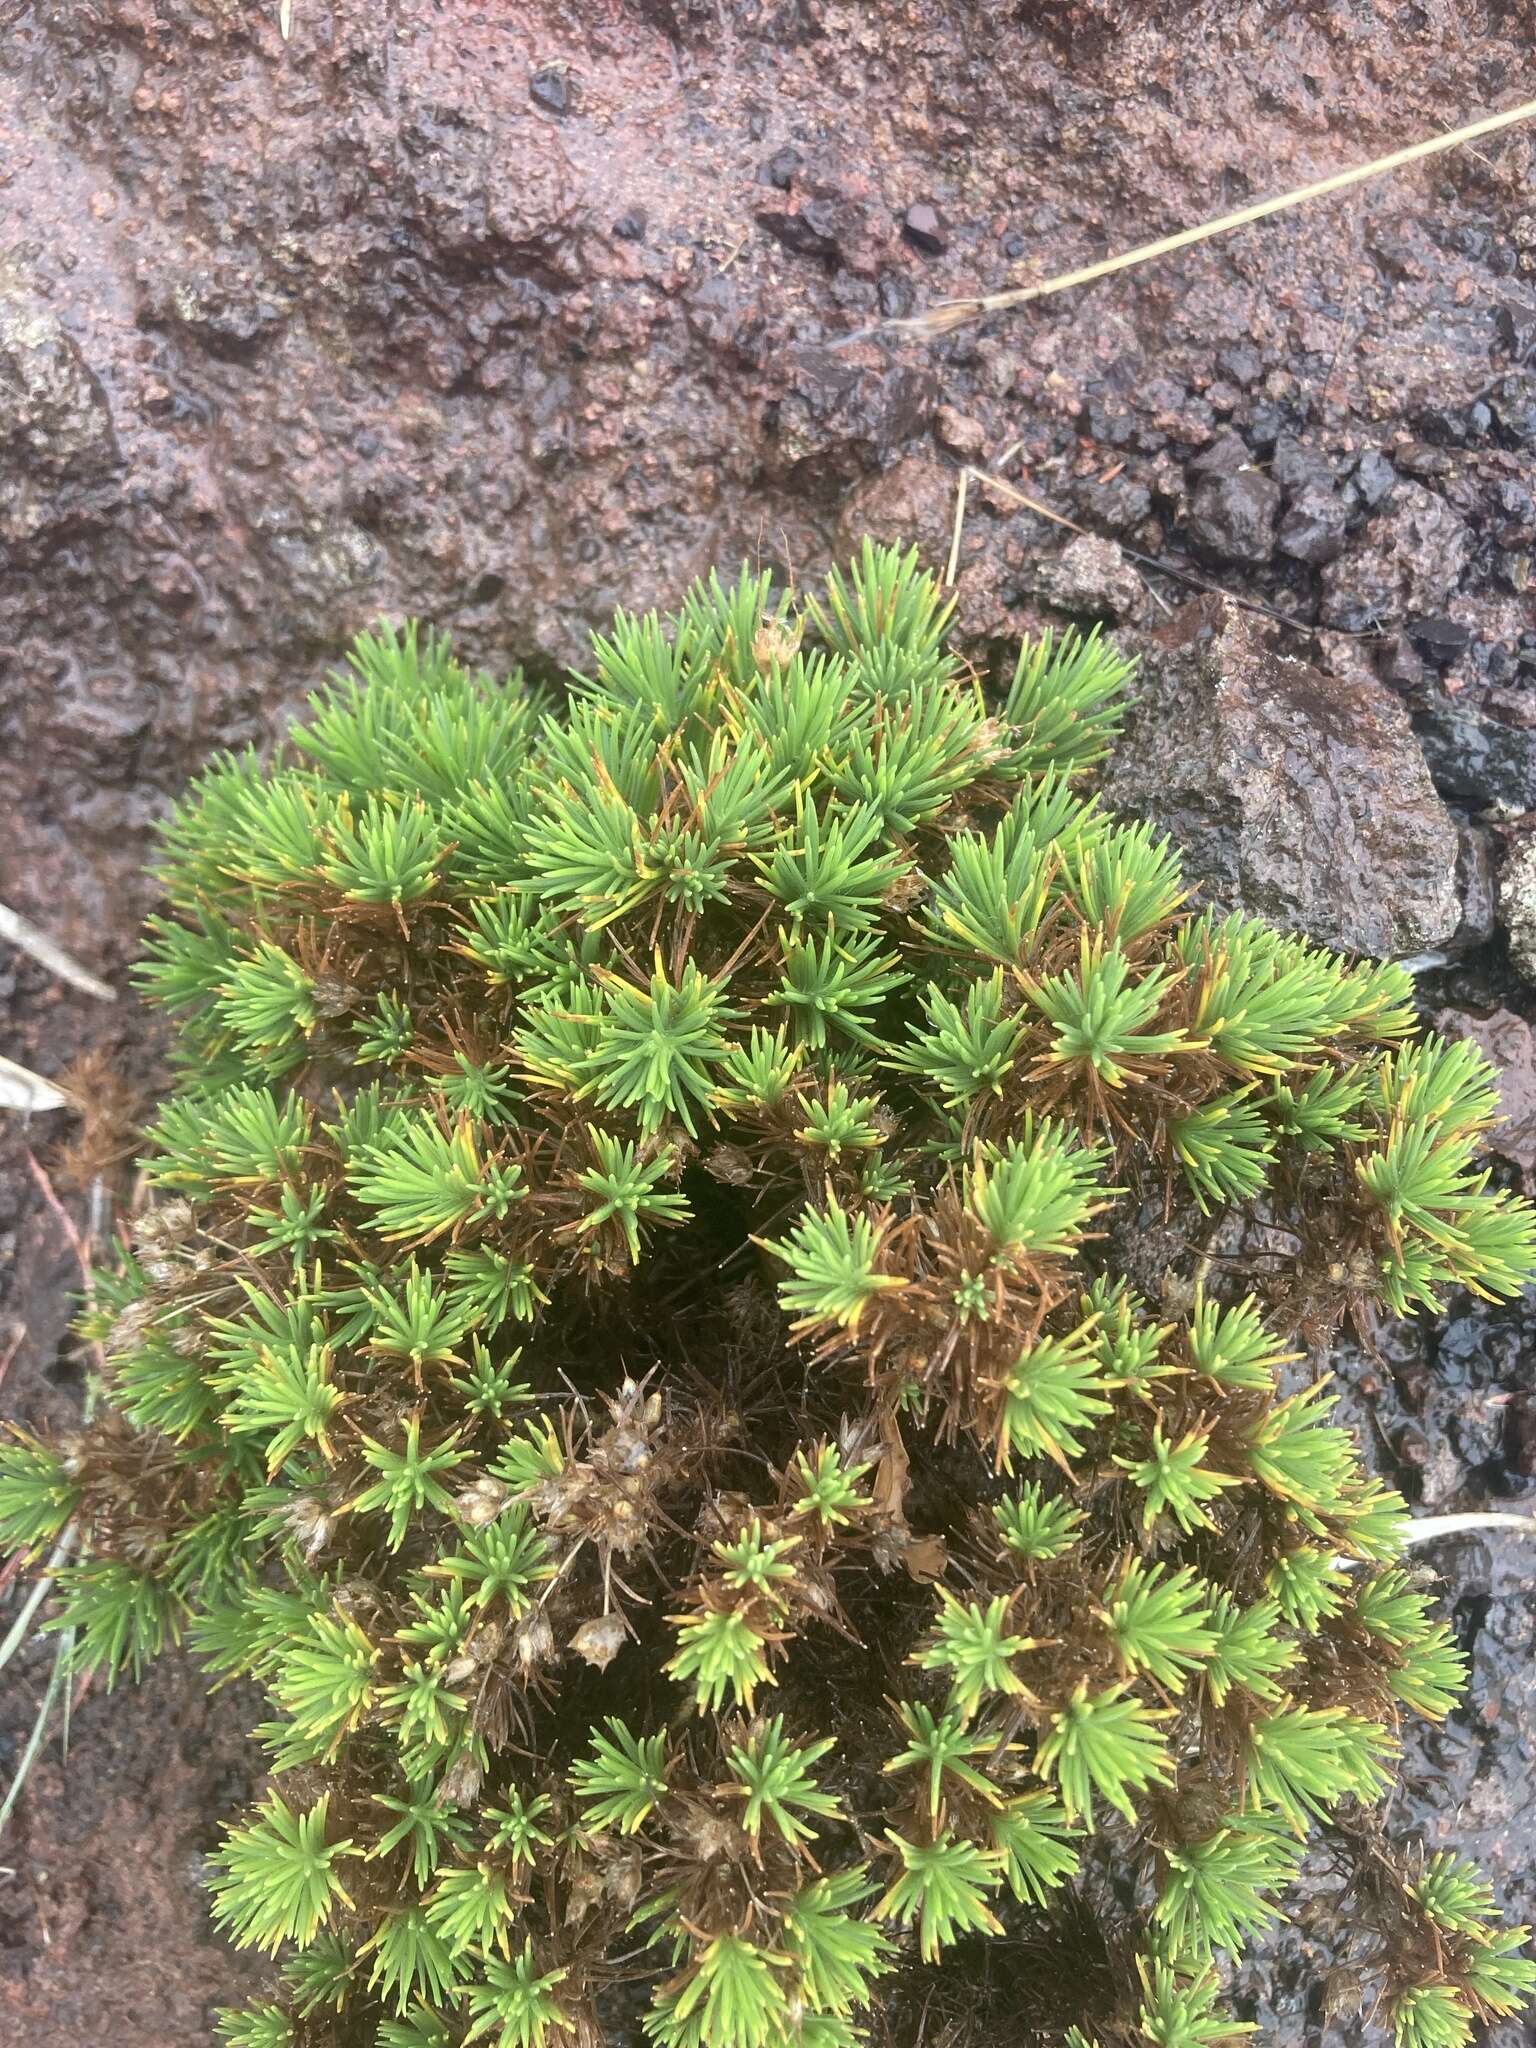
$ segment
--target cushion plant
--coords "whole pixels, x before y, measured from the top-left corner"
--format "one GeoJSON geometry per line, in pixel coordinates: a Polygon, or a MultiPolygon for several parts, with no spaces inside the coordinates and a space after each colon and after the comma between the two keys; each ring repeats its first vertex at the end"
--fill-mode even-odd
{"type": "Polygon", "coordinates": [[[1404,2048],[1452,2048],[1536,1981],[1470,1865],[1388,1842],[1375,1810],[1394,1781],[1401,1718],[1451,1709],[1463,1660],[1401,1552],[1403,1503],[1367,1474],[1304,1352],[1340,1321],[1433,1306],[1449,1286],[1513,1295],[1536,1254],[1531,1210],[1490,1186],[1478,1152],[1497,1100],[1480,1054],[1415,1032],[1407,977],[1189,903],[1169,844],[1105,814],[1082,785],[1114,734],[1129,667],[1095,637],[1037,641],[993,691],[946,648],[947,606],[911,557],[872,549],[801,604],[751,574],[691,590],[675,620],[621,616],[560,704],[465,671],[440,639],[409,630],[365,636],[278,761],[217,760],[169,822],[143,985],[175,1019],[179,1079],[151,1134],[131,1256],[98,1283],[108,1402],[72,1442],[15,1435],[0,1457],[0,1540],[36,1554],[76,1523],[59,1620],[109,1678],[184,1638],[216,1677],[258,1681],[271,1787],[212,1859],[214,1917],[236,1940],[282,1956],[275,1996],[220,2022],[228,2044],[536,2048],[646,2037],[659,2048],[825,2048],[942,2038],[1202,2048],[1246,2032],[1221,2003],[1227,1966],[1274,1917],[1316,1831],[1347,1872],[1351,1952],[1404,2048]]]}

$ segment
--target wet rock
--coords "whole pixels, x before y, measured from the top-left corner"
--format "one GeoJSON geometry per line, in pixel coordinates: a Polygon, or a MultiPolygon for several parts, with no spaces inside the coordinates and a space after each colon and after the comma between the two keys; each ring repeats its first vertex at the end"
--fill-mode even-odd
{"type": "Polygon", "coordinates": [[[1153,507],[1152,493],[1146,484],[1125,473],[1106,482],[1092,481],[1082,487],[1081,500],[1082,511],[1091,526],[1130,537],[1150,517],[1153,507]]]}
{"type": "Polygon", "coordinates": [[[866,197],[855,181],[818,180],[802,188],[799,183],[786,205],[759,208],[754,215],[759,225],[783,246],[794,253],[818,259],[829,267],[842,266],[868,278],[876,273],[884,239],[874,229],[866,197]]]}
{"type": "Polygon", "coordinates": [[[1331,483],[1308,482],[1293,493],[1278,526],[1275,543],[1281,553],[1318,567],[1336,558],[1344,546],[1347,534],[1347,508],[1331,483]]]}
{"type": "Polygon", "coordinates": [[[1424,685],[1427,675],[1426,666],[1407,632],[1399,632],[1375,643],[1377,670],[1383,680],[1398,690],[1410,693],[1424,685]]]}
{"type": "Polygon", "coordinates": [[[1519,1378],[1530,1335],[1521,1307],[1491,1304],[1469,1297],[1446,1321],[1435,1345],[1435,1366],[1430,1385],[1447,1387],[1453,1395],[1505,1386],[1519,1378]]]}
{"type": "Polygon", "coordinates": [[[530,96],[535,104],[557,117],[564,117],[574,111],[579,95],[579,85],[567,65],[555,63],[542,66],[532,73],[529,85],[530,96]]]}
{"type": "Polygon", "coordinates": [[[1100,448],[1124,448],[1143,437],[1147,443],[1163,438],[1158,430],[1145,438],[1139,434],[1136,414],[1126,395],[1114,389],[1100,389],[1089,393],[1083,416],[1083,423],[1087,438],[1100,448]]]}
{"type": "Polygon", "coordinates": [[[1403,707],[1379,682],[1333,677],[1275,652],[1253,616],[1214,596],[1188,604],[1168,626],[1146,638],[1134,709],[1105,774],[1107,799],[1169,831],[1184,851],[1186,867],[1216,902],[1248,910],[1333,947],[1381,956],[1413,954],[1445,943],[1458,927],[1457,830],[1430,781],[1403,707]]]}
{"type": "Polygon", "coordinates": [[[66,526],[97,506],[118,465],[118,451],[108,399],[70,333],[44,303],[21,288],[0,292],[0,539],[19,545],[66,526]]]}
{"type": "Polygon", "coordinates": [[[458,279],[489,259],[506,263],[515,273],[551,287],[576,283],[582,272],[575,236],[586,215],[577,181],[554,124],[474,116],[466,111],[417,106],[401,127],[398,141],[399,201],[405,216],[391,235],[391,253],[403,244],[417,263],[424,260],[458,279]]]}
{"type": "Polygon", "coordinates": [[[1259,352],[1249,345],[1240,344],[1222,350],[1217,358],[1219,369],[1236,385],[1245,389],[1257,381],[1263,366],[1259,352]]]}
{"type": "Polygon", "coordinates": [[[1536,1393],[1522,1390],[1511,1398],[1506,1413],[1504,1452],[1505,1461],[1512,1472],[1522,1478],[1536,1478],[1536,1393]]]}
{"type": "Polygon", "coordinates": [[[1139,619],[1146,607],[1145,590],[1140,577],[1119,546],[1100,537],[1084,535],[1074,538],[1058,556],[1039,565],[1032,579],[1032,588],[1049,606],[1075,616],[1127,620],[1139,619]]]}
{"type": "Polygon", "coordinates": [[[1434,1019],[1435,1028],[1448,1038],[1469,1040],[1480,1048],[1499,1071],[1502,1122],[1489,1134],[1488,1147],[1518,1167],[1529,1186],[1536,1171],[1536,1033],[1526,1019],[1503,1007],[1485,1014],[1454,1008],[1439,1012],[1434,1019]]]}
{"type": "MultiPolygon", "coordinates": [[[[1518,679],[1513,685],[1503,681],[1493,682],[1485,693],[1484,703],[1491,716],[1499,722],[1516,730],[1536,731],[1536,692],[1518,679]]],[[[1518,658],[1519,665],[1529,672],[1536,669],[1536,633],[1527,632],[1521,635],[1522,650],[1518,658]]],[[[1515,619],[1523,624],[1522,614],[1516,608],[1515,619]]]]}
{"type": "Polygon", "coordinates": [[[105,787],[130,783],[141,765],[138,750],[152,726],[152,712],[128,675],[95,675],[86,687],[76,678],[64,677],[56,690],[53,707],[58,721],[58,755],[69,766],[88,771],[94,786],[105,787]]]}
{"type": "Polygon", "coordinates": [[[953,454],[967,461],[974,461],[984,454],[987,443],[987,430],[981,421],[950,405],[940,405],[935,416],[935,430],[940,443],[953,454]]]}
{"type": "Polygon", "coordinates": [[[1368,688],[1384,680],[1377,665],[1372,644],[1363,637],[1320,628],[1313,633],[1310,657],[1313,665],[1331,677],[1347,682],[1361,682],[1368,688]]]}
{"type": "Polygon", "coordinates": [[[848,479],[868,469],[927,430],[939,397],[936,376],[923,364],[892,363],[864,366],[851,362],[845,353],[807,346],[791,356],[791,384],[776,408],[774,441],[777,466],[788,471],[814,459],[825,466],[823,475],[848,479]]]}
{"type": "Polygon", "coordinates": [[[1424,1508],[1443,1511],[1462,1501],[1474,1476],[1499,1457],[1505,1425],[1505,1401],[1498,1390],[1483,1386],[1448,1385],[1439,1375],[1433,1375],[1421,1425],[1408,1423],[1392,1434],[1392,1441],[1408,1497],[1424,1508]]]}
{"type": "Polygon", "coordinates": [[[1529,982],[1536,986],[1536,835],[1524,835],[1512,841],[1506,849],[1499,873],[1499,919],[1508,939],[1512,966],[1529,982]]]}
{"type": "Polygon", "coordinates": [[[839,247],[834,209],[825,202],[811,198],[795,208],[763,208],[756,211],[755,217],[760,225],[782,245],[793,253],[813,257],[831,264],[838,262],[839,247]]]}
{"type": "Polygon", "coordinates": [[[1289,433],[1278,436],[1270,461],[1270,475],[1287,493],[1297,493],[1311,488],[1332,489],[1334,481],[1331,465],[1319,451],[1306,445],[1295,436],[1289,433]]]}
{"type": "Polygon", "coordinates": [[[910,278],[890,270],[880,273],[877,289],[877,304],[882,317],[890,319],[908,317],[916,305],[916,296],[910,278]]]}
{"type": "Polygon", "coordinates": [[[1429,441],[1438,445],[1464,445],[1479,438],[1487,429],[1491,417],[1487,405],[1480,402],[1467,405],[1433,395],[1419,405],[1414,414],[1415,423],[1429,441]]]}
{"type": "Polygon", "coordinates": [[[1390,460],[1380,450],[1368,449],[1359,458],[1351,474],[1351,481],[1366,509],[1374,510],[1385,501],[1397,481],[1397,473],[1390,460]]]}
{"type": "Polygon", "coordinates": [[[1515,815],[1536,807],[1536,731],[1495,717],[1485,701],[1433,687],[1420,694],[1413,703],[1414,725],[1435,782],[1442,792],[1458,801],[1515,815]]]}
{"type": "Polygon", "coordinates": [[[1460,1480],[1460,1463],[1443,1438],[1432,1441],[1417,1424],[1406,1423],[1391,1434],[1390,1443],[1398,1471],[1399,1484],[1410,1501],[1433,1502],[1455,1492],[1460,1480]],[[1441,1470],[1431,1469],[1438,1452],[1441,1470]]]}
{"type": "Polygon", "coordinates": [[[1496,487],[1493,498],[1493,510],[1495,517],[1494,536],[1500,546],[1509,549],[1525,548],[1536,536],[1536,499],[1525,485],[1512,478],[1507,478],[1496,487]]]}
{"type": "Polygon", "coordinates": [[[1211,404],[1184,384],[1171,379],[1157,379],[1140,395],[1143,409],[1150,411],[1150,432],[1144,430],[1138,438],[1149,450],[1160,449],[1168,439],[1204,450],[1217,432],[1216,414],[1211,404]]]}
{"type": "Polygon", "coordinates": [[[281,332],[289,316],[290,303],[285,294],[272,290],[263,277],[246,265],[210,260],[173,280],[146,305],[146,322],[179,328],[210,355],[230,363],[248,360],[281,332]]]}
{"type": "Polygon", "coordinates": [[[1490,399],[1490,410],[1502,434],[1517,447],[1536,447],[1536,400],[1519,379],[1511,378],[1490,399]]]}
{"type": "Polygon", "coordinates": [[[385,557],[376,537],[355,523],[332,523],[312,515],[295,517],[265,534],[266,549],[285,577],[292,616],[314,630],[347,591],[365,591],[379,577],[385,557]]]}
{"type": "Polygon", "coordinates": [[[1472,628],[1464,622],[1438,615],[1426,617],[1409,617],[1406,622],[1406,631],[1417,646],[1433,661],[1445,665],[1469,646],[1473,637],[1472,628]]]}
{"type": "MultiPolygon", "coordinates": [[[[826,0],[735,0],[730,16],[740,34],[754,36],[782,51],[815,41],[827,32],[824,17],[826,0]]],[[[714,11],[715,32],[718,41],[722,14],[718,0],[708,0],[714,11]]]]}
{"type": "Polygon", "coordinates": [[[1536,308],[1507,301],[1498,307],[1495,318],[1498,338],[1516,363],[1522,363],[1536,351],[1536,308]]]}
{"type": "Polygon", "coordinates": [[[802,167],[803,158],[799,150],[787,145],[776,150],[763,166],[761,180],[779,190],[788,191],[796,175],[802,167]]]}
{"type": "Polygon", "coordinates": [[[1474,1388],[1444,1402],[1446,1433],[1463,1463],[1474,1471],[1491,1463],[1499,1454],[1505,1430],[1507,1398],[1500,1390],[1474,1388]]]}
{"type": "Polygon", "coordinates": [[[1432,480],[1451,477],[1457,466],[1451,454],[1443,448],[1425,441],[1416,441],[1397,447],[1396,460],[1399,468],[1412,478],[1432,480]]]}
{"type": "Polygon", "coordinates": [[[1274,553],[1277,520],[1282,500],[1281,487],[1261,472],[1247,468],[1229,476],[1204,477],[1193,494],[1189,520],[1190,540],[1202,553],[1216,561],[1261,565],[1274,553]]]}
{"type": "Polygon", "coordinates": [[[680,45],[695,45],[703,43],[719,32],[719,18],[716,0],[639,0],[639,14],[680,45]]]}
{"type": "Polygon", "coordinates": [[[905,240],[922,254],[936,256],[943,254],[948,246],[948,237],[941,217],[936,208],[928,202],[919,202],[909,207],[903,216],[902,233],[905,240]]]}
{"type": "Polygon", "coordinates": [[[1471,549],[1468,528],[1446,500],[1417,482],[1400,482],[1388,501],[1343,554],[1324,569],[1320,607],[1324,623],[1351,630],[1400,624],[1408,616],[1424,618],[1438,613],[1455,592],[1468,565],[1471,549]]]}
{"type": "MultiPolygon", "coordinates": [[[[1189,474],[1196,478],[1230,478],[1251,464],[1252,456],[1247,444],[1239,434],[1229,429],[1220,434],[1187,465],[1189,474]]],[[[1170,389],[1170,404],[1178,394],[1170,389]]]]}
{"type": "Polygon", "coordinates": [[[1487,832],[1473,825],[1463,823],[1458,826],[1457,888],[1462,907],[1461,920],[1450,949],[1456,953],[1464,953],[1482,947],[1491,941],[1497,931],[1497,900],[1492,839],[1487,832]]]}
{"type": "Polygon", "coordinates": [[[838,528],[839,549],[845,554],[858,546],[865,535],[889,545],[916,545],[926,563],[943,564],[952,534],[956,485],[954,470],[931,456],[913,453],[900,458],[888,468],[855,488],[844,502],[838,528]]]}

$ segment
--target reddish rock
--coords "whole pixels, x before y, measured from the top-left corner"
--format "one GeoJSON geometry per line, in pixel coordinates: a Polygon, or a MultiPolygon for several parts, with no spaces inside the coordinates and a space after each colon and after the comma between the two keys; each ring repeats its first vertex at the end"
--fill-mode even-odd
{"type": "Polygon", "coordinates": [[[1037,594],[1054,609],[1082,618],[1135,622],[1147,609],[1146,589],[1137,570],[1115,542],[1083,534],[1072,539],[1059,555],[1041,565],[1032,584],[1037,594]]]}
{"type": "Polygon", "coordinates": [[[1331,561],[1322,574],[1323,616],[1327,624],[1348,629],[1395,627],[1412,618],[1434,613],[1456,593],[1470,556],[1471,538],[1465,523],[1444,497],[1416,482],[1400,481],[1383,509],[1363,528],[1359,540],[1331,561]]]}
{"type": "Polygon", "coordinates": [[[956,471],[931,455],[909,454],[860,486],[846,499],[838,538],[845,552],[853,549],[866,534],[883,543],[917,545],[925,562],[942,566],[951,538],[958,484],[956,471]]]}
{"type": "Polygon", "coordinates": [[[1488,1136],[1488,1147],[1519,1167],[1528,1187],[1536,1184],[1536,1034],[1528,1020],[1503,1007],[1486,1014],[1456,1009],[1441,1011],[1434,1019],[1435,1027],[1447,1037],[1473,1041],[1499,1070],[1502,1120],[1488,1136]]]}
{"type": "Polygon", "coordinates": [[[1507,935],[1512,963],[1526,981],[1536,987],[1536,834],[1526,832],[1513,836],[1505,846],[1498,876],[1498,921],[1507,935]]]}
{"type": "Polygon", "coordinates": [[[1536,1478],[1536,1395],[1525,1390],[1513,1396],[1506,1412],[1504,1455],[1512,1471],[1524,1478],[1536,1478]]]}
{"type": "Polygon", "coordinates": [[[987,430],[982,422],[950,405],[940,405],[935,416],[936,432],[941,443],[952,453],[966,461],[977,461],[984,455],[987,444],[987,430]]]}
{"type": "Polygon", "coordinates": [[[1269,476],[1248,467],[1231,474],[1206,477],[1199,483],[1192,498],[1189,522],[1189,535],[1198,551],[1215,561],[1262,566],[1274,552],[1277,520],[1283,498],[1280,488],[1269,476]]]}
{"type": "Polygon", "coordinates": [[[1168,831],[1185,852],[1187,870],[1216,902],[1244,909],[1342,950],[1382,956],[1413,954],[1449,941],[1459,922],[1456,828],[1431,782],[1401,703],[1383,686],[1363,678],[1336,678],[1276,652],[1261,620],[1221,598],[1209,597],[1188,604],[1168,626],[1147,637],[1132,713],[1105,776],[1107,799],[1168,831]]]}

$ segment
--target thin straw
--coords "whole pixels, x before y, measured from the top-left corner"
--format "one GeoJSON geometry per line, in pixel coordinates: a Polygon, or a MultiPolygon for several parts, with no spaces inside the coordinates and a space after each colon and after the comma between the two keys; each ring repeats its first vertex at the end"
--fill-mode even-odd
{"type": "Polygon", "coordinates": [[[930,336],[945,333],[988,314],[1006,310],[1106,277],[1270,216],[1310,200],[1323,197],[1518,124],[1536,116],[1536,101],[1531,101],[1267,200],[1254,204],[1126,252],[1028,286],[981,296],[942,301],[920,315],[888,320],[860,333],[883,332],[930,336]]]}

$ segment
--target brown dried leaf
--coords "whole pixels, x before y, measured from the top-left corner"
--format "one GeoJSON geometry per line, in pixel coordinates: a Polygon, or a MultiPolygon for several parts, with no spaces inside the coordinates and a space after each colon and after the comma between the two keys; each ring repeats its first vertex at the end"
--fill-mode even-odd
{"type": "Polygon", "coordinates": [[[947,1546],[941,1537],[932,1535],[913,1539],[904,1548],[901,1561],[906,1572],[917,1584],[932,1583],[942,1578],[948,1563],[947,1546]]]}
{"type": "Polygon", "coordinates": [[[894,1415],[887,1413],[880,1416],[880,1434],[882,1446],[878,1459],[873,1484],[873,1501],[878,1512],[894,1523],[904,1523],[904,1506],[910,1487],[910,1461],[901,1437],[899,1425],[894,1415]]]}

